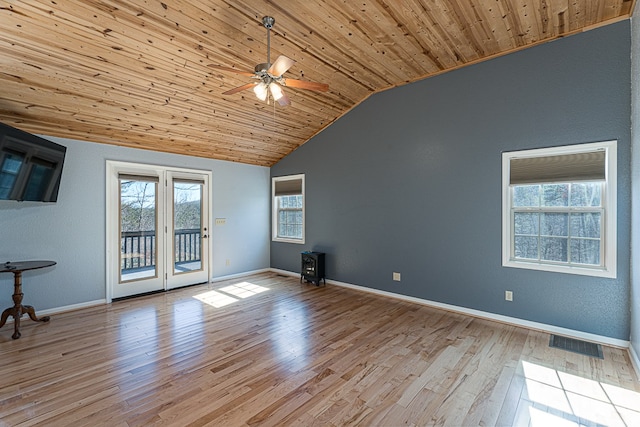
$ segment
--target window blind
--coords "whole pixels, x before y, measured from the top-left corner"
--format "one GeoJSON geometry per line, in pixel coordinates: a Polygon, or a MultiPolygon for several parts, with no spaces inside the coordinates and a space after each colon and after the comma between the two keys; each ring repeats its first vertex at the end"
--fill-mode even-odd
{"type": "Polygon", "coordinates": [[[604,181],[606,176],[606,152],[602,150],[595,151],[558,155],[535,157],[514,158],[510,159],[510,185],[518,185],[534,183],[589,181],[604,181]]]}
{"type": "Polygon", "coordinates": [[[274,196],[281,196],[302,195],[302,179],[291,179],[289,180],[281,180],[275,181],[274,196]]]}
{"type": "Polygon", "coordinates": [[[156,176],[150,176],[138,175],[126,174],[120,173],[117,178],[121,181],[132,181],[153,182],[159,182],[159,178],[156,176]]]}
{"type": "Polygon", "coordinates": [[[205,184],[204,180],[200,179],[187,179],[177,178],[173,178],[173,182],[175,183],[194,184],[199,185],[203,185],[205,184]]]}

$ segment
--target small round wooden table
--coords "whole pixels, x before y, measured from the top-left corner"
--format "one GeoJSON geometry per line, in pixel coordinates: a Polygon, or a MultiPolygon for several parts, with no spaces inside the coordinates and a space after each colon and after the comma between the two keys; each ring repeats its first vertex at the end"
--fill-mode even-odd
{"type": "Polygon", "coordinates": [[[28,305],[22,305],[23,296],[22,289],[22,272],[25,271],[49,267],[55,265],[56,261],[47,261],[40,260],[36,261],[8,262],[0,265],[0,273],[10,272],[14,274],[14,291],[12,298],[15,306],[5,309],[2,313],[0,320],[0,327],[4,326],[9,316],[13,316],[14,320],[14,333],[11,338],[15,339],[20,338],[21,334],[19,330],[21,316],[26,313],[34,321],[48,322],[51,318],[48,316],[38,318],[33,307],[28,305]]]}

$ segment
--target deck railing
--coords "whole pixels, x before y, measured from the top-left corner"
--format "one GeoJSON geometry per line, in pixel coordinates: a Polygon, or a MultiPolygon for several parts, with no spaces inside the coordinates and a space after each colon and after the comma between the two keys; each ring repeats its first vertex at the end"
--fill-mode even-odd
{"type": "MultiPolygon", "coordinates": [[[[155,267],[156,263],[156,240],[155,231],[133,231],[133,232],[121,232],[121,271],[127,271],[155,267]]],[[[176,264],[200,261],[201,247],[201,233],[200,229],[180,229],[175,231],[174,248],[175,259],[174,260],[176,264]]]]}
{"type": "Polygon", "coordinates": [[[200,261],[201,253],[201,233],[200,229],[181,229],[179,230],[175,230],[174,249],[174,254],[175,258],[174,261],[176,264],[200,261]]]}

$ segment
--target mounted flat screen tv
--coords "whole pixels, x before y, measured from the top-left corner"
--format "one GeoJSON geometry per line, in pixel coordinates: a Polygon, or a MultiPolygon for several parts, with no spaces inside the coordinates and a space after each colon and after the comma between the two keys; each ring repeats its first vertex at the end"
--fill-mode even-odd
{"type": "Polygon", "coordinates": [[[66,151],[66,147],[4,124],[0,122],[0,200],[34,201],[45,202],[56,202],[58,195],[62,170],[66,151]]]}

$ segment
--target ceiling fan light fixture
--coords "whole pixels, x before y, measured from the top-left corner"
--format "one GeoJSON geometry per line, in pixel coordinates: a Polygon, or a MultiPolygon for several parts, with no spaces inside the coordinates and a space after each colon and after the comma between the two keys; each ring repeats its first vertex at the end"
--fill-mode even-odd
{"type": "Polygon", "coordinates": [[[253,90],[256,95],[261,101],[265,101],[267,97],[268,94],[267,89],[267,85],[263,82],[261,82],[255,86],[253,90]]]}
{"type": "Polygon", "coordinates": [[[272,96],[275,101],[279,101],[283,96],[283,92],[281,88],[278,84],[274,83],[273,83],[269,85],[269,88],[272,96]]]}

